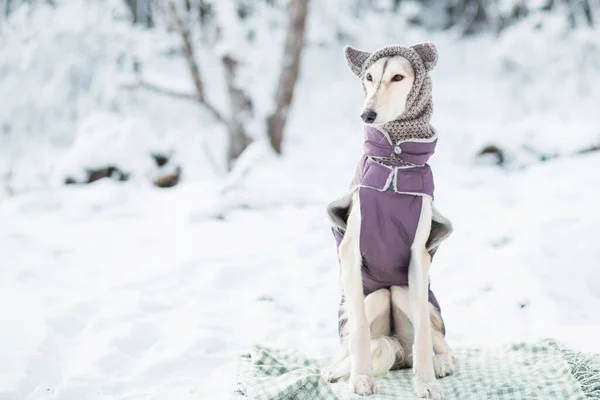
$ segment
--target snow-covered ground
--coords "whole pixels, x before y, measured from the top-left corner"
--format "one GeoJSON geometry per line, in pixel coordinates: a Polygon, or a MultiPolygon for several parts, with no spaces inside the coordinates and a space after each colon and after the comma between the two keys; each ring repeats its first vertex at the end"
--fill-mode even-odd
{"type": "MultiPolygon", "coordinates": [[[[324,216],[325,197],[269,204],[271,193],[263,192],[264,201],[245,207],[206,208],[212,201],[205,186],[187,183],[169,191],[103,181],[90,186],[20,196],[1,205],[0,354],[0,399],[227,399],[233,387],[234,358],[255,343],[297,347],[315,356],[332,354],[337,349],[336,316],[339,297],[338,270],[333,241],[324,216]]],[[[431,282],[442,305],[450,343],[457,345],[489,344],[554,336],[580,349],[599,351],[597,336],[600,331],[600,271],[596,266],[600,253],[596,232],[600,217],[596,211],[600,180],[596,171],[600,158],[597,154],[539,165],[515,174],[437,164],[438,206],[454,219],[457,231],[437,255],[431,282]]],[[[335,176],[320,164],[334,186],[339,186],[335,176]]],[[[306,174],[287,175],[292,181],[306,174]]],[[[272,194],[280,194],[275,185],[272,194]]]]}
{"type": "MultiPolygon", "coordinates": [[[[143,179],[124,183],[103,180],[87,186],[35,188],[0,200],[0,400],[49,399],[228,399],[235,387],[235,358],[256,343],[297,348],[315,356],[332,355],[337,349],[338,264],[324,206],[346,189],[361,151],[362,132],[358,116],[363,90],[344,64],[340,45],[318,45],[324,31],[317,29],[324,12],[313,17],[309,41],[285,143],[285,158],[274,157],[260,141],[247,151],[230,177],[225,178],[194,170],[194,147],[179,144],[179,158],[190,170],[184,182],[170,190],[156,189],[143,179]]],[[[435,125],[441,137],[433,161],[437,207],[453,220],[456,231],[435,256],[431,285],[440,301],[451,345],[469,346],[554,337],[580,350],[600,351],[600,280],[598,235],[600,186],[600,152],[574,156],[577,150],[595,145],[600,138],[600,115],[597,111],[599,79],[585,66],[564,79],[558,89],[555,80],[573,68],[569,61],[548,70],[543,67],[572,46],[569,60],[579,57],[578,48],[588,48],[587,61],[599,47],[585,46],[593,37],[583,32],[571,43],[553,42],[556,51],[524,56],[545,45],[537,40],[533,49],[515,46],[520,32],[509,33],[502,43],[487,37],[467,41],[415,32],[394,32],[392,24],[356,44],[371,50],[391,39],[408,43],[431,38],[439,45],[440,61],[434,73],[435,125]],[[503,146],[511,161],[505,170],[473,160],[480,146],[491,143],[503,146]],[[543,163],[531,150],[560,157],[543,163]],[[521,67],[505,60],[516,47],[521,67]],[[588,85],[577,86],[582,74],[589,77],[588,85]]],[[[173,128],[169,144],[191,137],[197,127],[209,126],[209,132],[198,132],[205,139],[219,130],[190,116],[195,108],[185,102],[147,97],[134,111],[154,126],[173,128]]],[[[42,159],[28,166],[42,170],[65,168],[82,160],[53,147],[58,159],[42,159]]]]}

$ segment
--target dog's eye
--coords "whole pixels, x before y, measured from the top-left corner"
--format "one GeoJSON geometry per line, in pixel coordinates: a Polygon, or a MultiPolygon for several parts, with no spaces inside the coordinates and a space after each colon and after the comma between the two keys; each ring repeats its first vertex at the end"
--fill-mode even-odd
{"type": "Polygon", "coordinates": [[[367,73],[366,76],[366,80],[368,81],[372,81],[372,75],[369,73],[367,73]]]}
{"type": "Polygon", "coordinates": [[[393,82],[398,82],[404,79],[404,76],[400,75],[401,74],[396,74],[392,79],[393,82]]]}

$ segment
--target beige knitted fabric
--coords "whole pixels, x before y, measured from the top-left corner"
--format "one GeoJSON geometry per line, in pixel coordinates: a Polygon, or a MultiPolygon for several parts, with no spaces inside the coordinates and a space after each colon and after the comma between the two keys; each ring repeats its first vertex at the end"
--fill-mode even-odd
{"type": "Polygon", "coordinates": [[[362,51],[346,46],[345,53],[347,62],[353,73],[362,80],[367,69],[378,60],[384,57],[401,56],[407,59],[411,64],[415,72],[415,79],[407,100],[406,111],[395,120],[384,124],[380,128],[386,132],[394,143],[414,139],[428,139],[434,136],[434,131],[430,125],[430,121],[433,109],[432,102],[432,89],[431,80],[428,74],[437,63],[437,51],[433,43],[421,43],[410,47],[398,46],[388,46],[371,53],[362,51]]]}

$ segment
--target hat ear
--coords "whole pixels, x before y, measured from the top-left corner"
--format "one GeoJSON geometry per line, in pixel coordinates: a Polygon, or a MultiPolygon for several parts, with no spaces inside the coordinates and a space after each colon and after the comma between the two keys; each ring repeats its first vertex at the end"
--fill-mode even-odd
{"type": "Polygon", "coordinates": [[[430,42],[426,42],[424,43],[420,43],[410,47],[418,53],[422,60],[424,64],[425,68],[428,72],[432,70],[435,66],[437,62],[438,55],[437,54],[437,50],[434,44],[430,42]]]}
{"type": "Polygon", "coordinates": [[[344,51],[347,63],[350,68],[354,74],[359,78],[362,72],[362,68],[365,62],[369,57],[371,53],[355,49],[349,46],[345,46],[344,51]]]}

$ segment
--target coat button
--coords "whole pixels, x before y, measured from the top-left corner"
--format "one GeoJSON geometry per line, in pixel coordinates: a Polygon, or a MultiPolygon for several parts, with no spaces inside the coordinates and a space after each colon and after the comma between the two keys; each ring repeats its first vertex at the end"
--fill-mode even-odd
{"type": "Polygon", "coordinates": [[[394,153],[399,154],[403,153],[402,152],[402,150],[400,146],[398,145],[397,144],[394,148],[394,153]]]}

